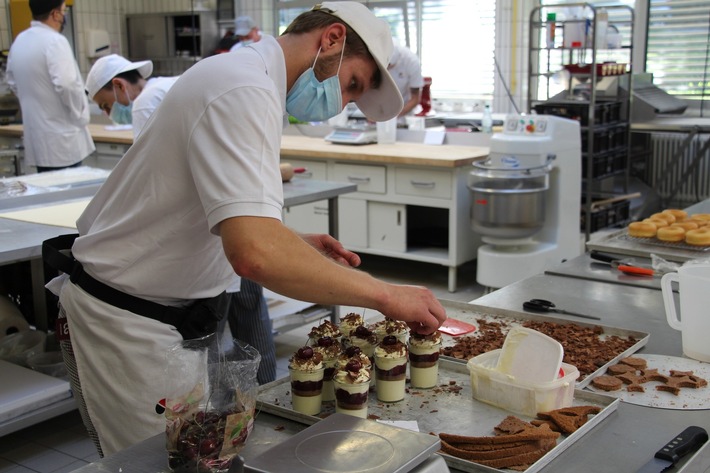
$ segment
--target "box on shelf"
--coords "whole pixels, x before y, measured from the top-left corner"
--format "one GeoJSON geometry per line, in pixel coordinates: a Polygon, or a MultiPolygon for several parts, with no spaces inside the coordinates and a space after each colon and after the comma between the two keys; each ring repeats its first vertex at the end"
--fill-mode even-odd
{"type": "MultiPolygon", "coordinates": [[[[600,153],[594,153],[592,160],[592,179],[598,179],[607,177],[624,172],[626,170],[627,156],[628,158],[626,147],[614,150],[600,153]]],[[[586,179],[588,176],[588,154],[582,153],[582,177],[586,179]]]]}
{"type": "MultiPolygon", "coordinates": [[[[628,222],[630,215],[630,207],[631,201],[628,199],[614,202],[593,208],[589,216],[591,223],[591,233],[595,232],[599,230],[611,227],[628,222]]],[[[586,224],[586,216],[584,210],[581,213],[581,228],[583,232],[586,224]]]]}
{"type": "Polygon", "coordinates": [[[579,370],[574,366],[566,363],[562,363],[563,376],[551,382],[538,384],[521,382],[495,369],[502,349],[497,349],[482,354],[470,359],[467,363],[471,378],[473,397],[478,400],[510,411],[519,414],[534,417],[540,412],[571,406],[574,397],[575,381],[579,376],[579,370]]]}
{"type": "MultiPolygon", "coordinates": [[[[539,114],[554,115],[579,121],[581,126],[589,126],[589,102],[574,100],[553,100],[533,105],[534,110],[539,114]]],[[[613,100],[601,100],[597,99],[594,105],[593,116],[594,121],[592,125],[614,124],[621,120],[621,108],[622,102],[613,100]]]]}

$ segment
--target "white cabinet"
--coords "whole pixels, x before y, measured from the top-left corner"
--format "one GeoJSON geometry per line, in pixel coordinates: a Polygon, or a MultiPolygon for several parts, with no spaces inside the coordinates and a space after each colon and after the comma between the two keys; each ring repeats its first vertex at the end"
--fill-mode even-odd
{"type": "Polygon", "coordinates": [[[123,144],[102,142],[95,142],[96,151],[92,155],[85,159],[84,164],[90,166],[102,169],[112,170],[131,146],[127,144],[123,144]]]}
{"type": "MultiPolygon", "coordinates": [[[[329,209],[327,200],[322,200],[316,202],[285,208],[283,212],[283,220],[286,225],[296,231],[302,233],[328,233],[328,221],[329,209]]],[[[321,180],[327,180],[327,164],[323,162],[306,160],[290,159],[284,162],[290,163],[294,168],[305,168],[304,172],[299,174],[299,178],[307,178],[321,180]]]]}
{"type": "MultiPolygon", "coordinates": [[[[349,249],[358,253],[379,255],[444,265],[449,268],[449,290],[453,292],[456,286],[456,267],[474,259],[481,240],[470,228],[470,213],[471,197],[466,184],[470,166],[428,166],[380,163],[349,161],[340,157],[317,159],[296,159],[282,158],[296,167],[304,167],[308,171],[299,176],[358,184],[358,191],[338,199],[338,233],[340,241],[349,249]]],[[[305,233],[325,233],[328,228],[328,209],[326,201],[291,208],[284,211],[284,221],[290,227],[305,233]]]]}
{"type": "Polygon", "coordinates": [[[367,223],[369,248],[389,251],[402,252],[406,252],[407,248],[407,209],[405,205],[401,204],[397,204],[374,202],[368,202],[368,214],[367,223]]]}

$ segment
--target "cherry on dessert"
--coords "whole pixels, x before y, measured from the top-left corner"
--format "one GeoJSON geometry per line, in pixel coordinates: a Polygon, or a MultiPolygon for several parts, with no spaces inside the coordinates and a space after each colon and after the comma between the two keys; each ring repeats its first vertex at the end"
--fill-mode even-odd
{"type": "Polygon", "coordinates": [[[357,372],[361,370],[362,368],[362,364],[359,360],[355,359],[350,359],[352,360],[349,360],[345,367],[346,370],[350,372],[357,372]]]}
{"type": "Polygon", "coordinates": [[[391,335],[388,335],[384,337],[382,341],[382,345],[388,346],[389,345],[394,345],[397,343],[397,339],[395,336],[391,335]]]}
{"type": "Polygon", "coordinates": [[[362,353],[362,351],[360,347],[356,346],[349,346],[346,350],[345,352],[348,357],[353,357],[358,355],[362,353]]]}
{"type": "Polygon", "coordinates": [[[334,340],[329,336],[326,336],[319,338],[317,342],[317,345],[321,347],[328,347],[333,345],[334,344],[334,340]]]}
{"type": "Polygon", "coordinates": [[[308,359],[312,357],[314,353],[312,348],[308,346],[305,346],[298,349],[297,354],[298,358],[303,359],[308,359]]]}
{"type": "Polygon", "coordinates": [[[369,337],[372,333],[366,326],[362,325],[360,325],[355,329],[354,334],[360,337],[369,337]]]}

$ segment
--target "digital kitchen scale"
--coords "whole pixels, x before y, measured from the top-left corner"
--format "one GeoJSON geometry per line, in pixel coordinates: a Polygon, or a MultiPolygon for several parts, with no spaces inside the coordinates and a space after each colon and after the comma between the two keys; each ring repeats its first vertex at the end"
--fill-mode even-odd
{"type": "MultiPolygon", "coordinates": [[[[412,471],[427,460],[441,445],[437,436],[415,432],[344,414],[335,413],[263,453],[254,459],[245,461],[244,471],[250,473],[307,473],[330,472],[404,473],[412,471]]],[[[429,471],[448,472],[445,462],[441,461],[434,470],[430,469],[435,465],[427,465],[429,471]]]]}
{"type": "Polygon", "coordinates": [[[375,125],[363,125],[365,126],[353,127],[336,127],[333,132],[326,136],[325,140],[333,143],[340,144],[360,145],[376,143],[377,141],[377,133],[375,125]]]}

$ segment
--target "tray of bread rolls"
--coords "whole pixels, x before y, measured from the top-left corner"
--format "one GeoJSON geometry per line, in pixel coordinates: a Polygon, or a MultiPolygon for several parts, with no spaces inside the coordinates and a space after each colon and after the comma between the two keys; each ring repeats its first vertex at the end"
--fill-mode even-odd
{"type": "Polygon", "coordinates": [[[596,250],[625,255],[648,257],[652,254],[671,261],[682,262],[710,255],[710,213],[691,213],[678,209],[667,209],[654,214],[645,219],[629,223],[627,227],[598,239],[587,241],[587,248],[596,250]]]}

